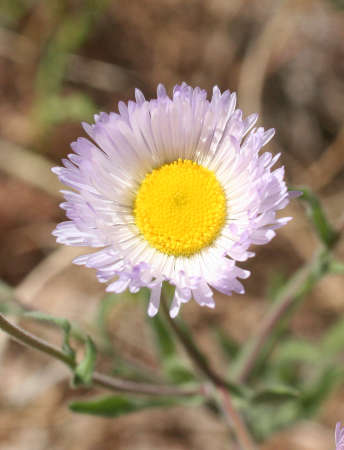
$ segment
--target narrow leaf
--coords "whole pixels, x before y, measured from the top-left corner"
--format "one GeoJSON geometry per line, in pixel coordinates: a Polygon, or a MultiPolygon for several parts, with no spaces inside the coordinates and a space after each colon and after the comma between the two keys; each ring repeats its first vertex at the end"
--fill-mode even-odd
{"type": "Polygon", "coordinates": [[[254,403],[270,403],[283,402],[292,398],[296,398],[300,395],[299,391],[289,386],[279,385],[271,386],[260,390],[254,394],[251,400],[254,403]]]}
{"type": "Polygon", "coordinates": [[[53,316],[39,311],[30,311],[23,313],[24,317],[28,317],[36,320],[48,322],[58,327],[63,331],[64,335],[62,347],[63,351],[68,355],[74,359],[75,357],[75,350],[71,347],[70,342],[71,326],[70,322],[66,319],[58,317],[53,316]]]}
{"type": "Polygon", "coordinates": [[[174,406],[180,402],[172,398],[164,399],[166,398],[156,399],[145,399],[129,398],[125,396],[121,396],[107,396],[94,399],[87,401],[78,401],[72,402],[69,406],[70,409],[75,412],[100,416],[113,418],[139,411],[149,408],[174,406]]]}
{"type": "Polygon", "coordinates": [[[326,247],[331,248],[337,240],[339,236],[327,219],[326,215],[323,209],[319,200],[314,193],[312,193],[309,189],[305,188],[301,190],[303,194],[301,198],[307,204],[307,208],[308,214],[312,222],[319,237],[326,247]]]}

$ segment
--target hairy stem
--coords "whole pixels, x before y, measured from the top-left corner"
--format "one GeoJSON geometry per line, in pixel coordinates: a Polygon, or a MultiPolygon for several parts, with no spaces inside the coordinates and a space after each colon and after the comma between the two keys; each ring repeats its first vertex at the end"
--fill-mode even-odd
{"type": "Polygon", "coordinates": [[[240,415],[233,406],[229,392],[235,390],[235,386],[229,383],[215,372],[211,367],[200,351],[188,337],[183,329],[179,325],[176,320],[172,319],[169,314],[165,291],[162,294],[162,306],[168,321],[176,336],[182,345],[195,367],[214,385],[216,390],[221,396],[221,408],[227,420],[226,421],[231,430],[234,430],[236,438],[242,450],[255,450],[256,447],[244,422],[240,415]]]}
{"type": "Polygon", "coordinates": [[[162,306],[165,313],[170,326],[178,338],[193,364],[198,371],[205,376],[215,384],[219,386],[228,387],[227,381],[221,378],[210,366],[199,350],[192,343],[187,337],[184,331],[179,326],[176,321],[170,317],[168,310],[167,302],[164,293],[162,293],[162,306]]]}
{"type": "Polygon", "coordinates": [[[0,314],[0,328],[12,337],[16,341],[32,348],[34,348],[53,357],[54,358],[59,360],[67,365],[73,369],[76,365],[72,356],[68,355],[53,345],[41,339],[13,324],[6,319],[3,314],[0,314]]]}
{"type": "MultiPolygon", "coordinates": [[[[106,375],[98,372],[94,372],[92,379],[93,384],[116,392],[124,392],[132,394],[138,394],[164,396],[179,396],[183,397],[187,396],[202,395],[202,391],[200,387],[196,388],[184,389],[172,386],[156,385],[152,384],[135,382],[106,375]]],[[[59,360],[72,369],[76,368],[77,364],[72,357],[66,354],[61,350],[44,340],[34,335],[11,323],[0,313],[0,328],[8,334],[15,340],[20,343],[35,349],[52,357],[59,360]]]]}
{"type": "Polygon", "coordinates": [[[233,406],[231,398],[227,389],[218,387],[218,391],[222,397],[222,410],[228,421],[230,426],[235,430],[236,436],[239,443],[243,450],[255,450],[256,447],[248,431],[244,422],[233,406]]]}

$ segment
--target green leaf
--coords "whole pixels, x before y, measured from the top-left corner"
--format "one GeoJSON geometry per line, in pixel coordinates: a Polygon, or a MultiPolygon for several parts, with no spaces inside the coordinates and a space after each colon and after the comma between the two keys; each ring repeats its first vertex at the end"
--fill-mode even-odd
{"type": "Polygon", "coordinates": [[[303,194],[301,198],[307,205],[307,211],[310,218],[319,237],[326,247],[330,248],[333,247],[339,236],[339,234],[337,233],[329,222],[319,200],[313,192],[306,188],[299,189],[303,194]]]}
{"type": "Polygon", "coordinates": [[[279,385],[274,386],[270,386],[266,388],[260,390],[254,394],[251,400],[254,403],[270,403],[283,402],[287,400],[299,397],[300,394],[299,391],[289,386],[279,385]]]}
{"type": "Polygon", "coordinates": [[[75,412],[113,418],[150,408],[159,407],[167,407],[176,405],[180,403],[180,401],[172,398],[147,399],[133,398],[129,398],[122,395],[116,396],[107,396],[98,398],[88,401],[78,401],[72,402],[69,406],[70,409],[75,412]]]}
{"type": "Polygon", "coordinates": [[[70,343],[71,325],[69,321],[63,318],[55,317],[51,315],[42,312],[36,311],[23,312],[24,317],[26,317],[41,321],[45,321],[50,323],[62,329],[64,336],[62,347],[63,351],[72,358],[75,359],[75,350],[71,347],[70,343]]]}
{"type": "Polygon", "coordinates": [[[75,370],[73,382],[74,386],[82,385],[86,385],[86,386],[91,384],[95,364],[96,356],[96,349],[95,345],[89,336],[87,336],[85,346],[85,355],[82,361],[78,365],[75,370]]]}
{"type": "Polygon", "coordinates": [[[167,360],[165,360],[164,365],[164,369],[170,381],[176,384],[182,384],[191,383],[197,381],[196,375],[187,367],[185,362],[179,357],[172,357],[167,360]]]}

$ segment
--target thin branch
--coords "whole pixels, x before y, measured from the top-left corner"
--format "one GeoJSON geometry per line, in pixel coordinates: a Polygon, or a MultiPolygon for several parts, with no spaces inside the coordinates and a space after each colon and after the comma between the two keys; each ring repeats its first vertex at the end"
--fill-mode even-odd
{"type": "MultiPolygon", "coordinates": [[[[132,394],[138,394],[162,396],[176,396],[185,397],[199,395],[203,395],[201,387],[186,389],[179,388],[172,386],[156,385],[136,382],[108,376],[98,372],[94,372],[92,380],[94,385],[108,389],[117,392],[126,392],[132,394]]],[[[35,349],[52,357],[59,360],[74,370],[77,364],[71,356],[67,355],[62,351],[53,345],[42,339],[11,323],[0,313],[0,328],[11,336],[15,340],[20,343],[35,349]]]]}
{"type": "Polygon", "coordinates": [[[246,450],[255,450],[256,447],[247,430],[244,421],[233,406],[231,398],[227,389],[218,387],[218,391],[222,396],[223,401],[222,404],[222,409],[229,423],[235,430],[237,439],[241,447],[246,450]]]}
{"type": "Polygon", "coordinates": [[[157,385],[146,383],[136,382],[113,377],[98,372],[94,372],[93,377],[93,384],[99,386],[112,390],[135,394],[141,394],[159,396],[175,396],[186,397],[198,395],[203,395],[202,388],[196,388],[184,389],[171,386],[161,385],[157,385]]]}
{"type": "Polygon", "coordinates": [[[191,360],[194,365],[199,372],[205,376],[210,380],[216,385],[228,388],[228,382],[216,373],[210,366],[199,350],[194,347],[186,336],[182,329],[178,326],[177,322],[171,318],[169,314],[167,302],[164,294],[162,291],[161,298],[162,307],[165,313],[167,319],[171,327],[181,343],[191,360]]]}
{"type": "Polygon", "coordinates": [[[222,396],[223,400],[221,403],[221,407],[227,420],[230,431],[234,430],[238,443],[243,450],[255,450],[256,447],[244,422],[240,415],[235,409],[232,404],[229,392],[235,390],[239,391],[241,387],[237,387],[229,383],[215,372],[201,353],[192,343],[187,337],[183,330],[179,326],[177,322],[170,317],[167,303],[164,292],[162,292],[162,307],[166,315],[168,321],[171,327],[196,368],[213,383],[214,387],[222,396]]]}
{"type": "Polygon", "coordinates": [[[0,315],[0,328],[8,334],[15,340],[20,343],[24,344],[29,347],[34,348],[53,357],[54,358],[59,360],[64,363],[73,369],[76,365],[73,358],[62,351],[58,348],[51,344],[37,337],[25,330],[24,330],[8,321],[1,313],[0,315]]]}

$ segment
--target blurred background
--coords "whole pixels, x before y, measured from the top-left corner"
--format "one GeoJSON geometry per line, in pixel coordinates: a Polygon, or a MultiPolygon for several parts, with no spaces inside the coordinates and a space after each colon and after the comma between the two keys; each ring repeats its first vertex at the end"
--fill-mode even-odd
{"type": "MultiPolygon", "coordinates": [[[[91,270],[72,266],[71,261],[81,249],[59,248],[51,234],[55,224],[65,217],[59,207],[61,186],[50,171],[70,150],[69,143],[83,134],[79,121],[91,121],[94,112],[116,110],[118,101],[131,99],[137,86],[149,98],[155,95],[156,84],[163,82],[169,90],[181,81],[210,90],[213,85],[238,92],[239,107],[246,113],[260,112],[259,125],[276,128],[276,137],[269,146],[272,152],[282,151],[289,184],[308,185],[318,194],[332,223],[338,225],[344,214],[344,3],[340,0],[127,0],[0,0],[0,274],[3,298],[11,287],[13,298],[29,309],[36,309],[77,321],[97,339],[98,328],[95,324],[104,290],[91,270]]],[[[68,411],[68,402],[83,393],[69,389],[68,374],[61,364],[11,342],[2,332],[0,338],[0,449],[5,450],[74,450],[227,449],[229,440],[224,425],[205,410],[197,408],[146,411],[113,420],[78,415],[68,411]]],[[[286,212],[295,219],[282,230],[270,245],[257,249],[257,257],[244,265],[253,272],[246,284],[247,295],[227,298],[217,295],[217,309],[204,311],[191,302],[182,310],[200,345],[220,371],[225,369],[214,343],[213,326],[220,326],[237,342],[244,342],[264,313],[267,300],[276,286],[304,262],[311,258],[318,244],[301,204],[295,200],[286,212]]],[[[286,430],[273,433],[261,448],[267,450],[318,450],[332,447],[335,421],[344,420],[344,385],[338,383],[311,417],[306,417],[286,430]]],[[[288,330],[292,337],[316,344],[321,337],[344,313],[344,278],[332,274],[321,281],[294,315],[288,330]]],[[[133,299],[112,309],[105,322],[110,339],[123,349],[127,359],[137,361],[151,371],[159,371],[144,308],[133,299]]],[[[59,337],[47,327],[13,317],[28,329],[53,341],[59,337]]],[[[338,255],[344,259],[343,245],[338,245],[338,255]]],[[[99,364],[107,368],[107,360],[100,358],[99,364]]]]}

